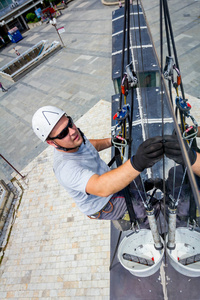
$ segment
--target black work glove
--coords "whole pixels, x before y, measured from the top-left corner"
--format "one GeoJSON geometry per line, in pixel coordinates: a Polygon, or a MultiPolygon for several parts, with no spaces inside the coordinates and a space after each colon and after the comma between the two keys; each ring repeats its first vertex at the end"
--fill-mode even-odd
{"type": "MultiPolygon", "coordinates": [[[[166,156],[170,159],[174,160],[177,164],[181,164],[184,165],[184,161],[182,155],[181,149],[176,135],[165,135],[164,138],[164,152],[166,156]]],[[[184,142],[187,152],[191,164],[192,166],[195,162],[197,158],[197,154],[196,153],[193,149],[189,147],[188,143],[185,140],[184,142]]]]}
{"type": "Polygon", "coordinates": [[[135,169],[140,172],[141,172],[146,168],[152,167],[153,165],[161,159],[164,153],[163,142],[163,141],[162,137],[158,136],[156,137],[150,138],[144,142],[139,146],[137,151],[135,155],[131,157],[131,163],[134,169],[135,169]]]}

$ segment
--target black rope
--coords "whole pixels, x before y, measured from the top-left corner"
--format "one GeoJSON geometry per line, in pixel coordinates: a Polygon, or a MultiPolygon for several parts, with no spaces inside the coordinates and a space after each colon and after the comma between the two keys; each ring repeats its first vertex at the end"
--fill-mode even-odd
{"type": "MultiPolygon", "coordinates": [[[[161,66],[161,70],[163,70],[163,14],[162,10],[163,8],[162,4],[162,0],[160,0],[160,54],[161,66]]],[[[163,82],[163,78],[161,75],[161,103],[162,103],[161,107],[162,125],[162,137],[164,140],[164,105],[163,82]]],[[[166,215],[166,197],[165,188],[166,190],[165,183],[165,159],[163,155],[163,192],[164,198],[163,196],[164,210],[164,219],[166,215]]],[[[166,226],[164,231],[166,232],[166,226]]]]}
{"type": "MultiPolygon", "coordinates": [[[[160,0],[160,56],[161,70],[163,70],[163,5],[162,0],[160,0]]],[[[164,95],[163,91],[164,91],[163,81],[163,77],[161,76],[160,88],[161,90],[161,107],[162,125],[162,137],[164,140],[164,95]]],[[[166,219],[166,201],[165,182],[165,159],[163,155],[163,187],[162,185],[163,191],[163,200],[164,212],[163,210],[164,215],[164,219],[166,219]]],[[[165,243],[166,238],[166,234],[167,230],[166,227],[166,222],[164,222],[164,248],[166,249],[166,241],[165,243]]],[[[166,255],[166,251],[165,252],[165,263],[167,258],[166,255]]],[[[161,226],[160,229],[162,228],[161,226]]],[[[166,289],[166,286],[165,287],[166,289]]]]}
{"type": "MultiPolygon", "coordinates": [[[[125,46],[127,46],[127,66],[130,62],[130,5],[129,0],[125,0],[124,13],[123,37],[122,50],[121,72],[121,83],[124,75],[125,53],[125,46]]],[[[130,193],[128,187],[127,187],[123,189],[123,193],[125,197],[127,208],[130,218],[130,222],[135,225],[136,223],[136,217],[133,206],[130,193]]],[[[128,116],[129,130],[129,148],[131,148],[131,134],[132,124],[133,106],[132,104],[131,107],[131,116],[132,117],[128,116]]],[[[115,154],[114,159],[118,167],[122,164],[121,156],[119,150],[115,148],[115,154]]],[[[120,91],[120,98],[118,111],[120,112],[122,108],[122,91],[120,91]]],[[[125,137],[126,129],[126,118],[125,118],[122,123],[123,125],[124,135],[125,137]]],[[[133,104],[133,100],[132,103],[133,104]]]]}
{"type": "MultiPolygon", "coordinates": [[[[175,63],[180,72],[180,70],[177,53],[174,38],[173,31],[170,17],[168,5],[166,0],[163,0],[164,6],[165,16],[167,25],[166,26],[166,34],[168,31],[168,27],[170,32],[171,38],[171,42],[172,44],[175,61],[175,63]]],[[[178,108],[179,112],[180,118],[182,130],[183,132],[185,129],[185,117],[183,113],[178,108]]],[[[181,80],[180,89],[181,87],[182,98],[185,99],[183,84],[181,80]]],[[[171,81],[169,81],[169,87],[170,97],[173,104],[172,96],[171,81]]],[[[169,40],[168,42],[167,40],[167,44],[170,44],[169,40]]],[[[171,51],[170,52],[171,54],[171,51]]]]}
{"type": "MultiPolygon", "coordinates": [[[[144,84],[145,82],[145,72],[144,67],[143,52],[142,37],[141,30],[140,17],[140,13],[139,9],[140,5],[139,6],[139,1],[137,0],[137,11],[138,23],[139,33],[139,37],[140,45],[139,43],[140,52],[141,56],[142,74],[144,74],[144,84]]],[[[141,87],[141,82],[139,81],[140,92],[141,94],[142,106],[145,107],[146,107],[147,120],[147,124],[145,125],[144,123],[144,128],[146,136],[146,138],[149,138],[149,134],[148,117],[148,109],[147,94],[146,89],[147,88],[143,89],[144,95],[144,100],[145,106],[143,103],[141,87]]],[[[139,58],[138,61],[138,68],[140,71],[139,64],[139,58]]],[[[138,73],[138,78],[140,77],[138,73]]],[[[138,48],[137,45],[136,47],[138,48]]],[[[137,39],[136,40],[137,42],[137,39]]]]}
{"type": "MultiPolygon", "coordinates": [[[[167,15],[166,4],[164,1],[163,6],[164,14],[165,28],[167,43],[168,55],[170,58],[172,54],[171,51],[170,38],[169,34],[168,21],[167,15]]],[[[173,103],[172,88],[171,81],[170,79],[168,82],[168,88],[170,96],[171,101],[172,105],[173,103]]]]}
{"type": "Polygon", "coordinates": [[[164,2],[163,5],[164,13],[165,29],[166,33],[167,45],[168,51],[168,55],[171,56],[171,51],[170,40],[169,33],[168,24],[167,11],[166,6],[166,2],[164,2]]]}
{"type": "Polygon", "coordinates": [[[127,149],[129,149],[128,154],[128,158],[131,158],[132,154],[132,128],[133,117],[134,103],[134,90],[135,89],[131,88],[131,108],[129,122],[129,142],[128,140],[129,144],[128,143],[129,148],[127,149]]]}
{"type": "Polygon", "coordinates": [[[130,62],[130,5],[128,2],[127,7],[127,18],[128,16],[127,21],[127,66],[130,62]]]}
{"type": "MultiPolygon", "coordinates": [[[[165,85],[162,72],[163,72],[163,33],[162,20],[163,18],[162,11],[164,11],[165,25],[166,35],[167,41],[168,53],[171,54],[170,45],[170,40],[171,42],[174,56],[175,60],[175,64],[179,71],[180,71],[180,67],[179,66],[177,53],[174,38],[173,31],[170,17],[168,5],[167,0],[160,0],[160,37],[161,43],[160,47],[161,51],[161,86],[162,88],[162,83],[165,85]]],[[[177,135],[177,136],[182,152],[186,168],[187,168],[187,173],[190,184],[196,203],[199,209],[200,207],[200,201],[199,192],[197,186],[192,169],[191,169],[188,156],[186,151],[184,145],[181,134],[180,135],[179,126],[177,120],[177,111],[179,110],[180,114],[180,118],[182,129],[183,131],[185,127],[185,117],[181,111],[176,107],[174,113],[172,102],[171,100],[169,104],[169,107],[172,117],[174,121],[174,125],[177,135]]],[[[180,86],[183,100],[184,99],[185,99],[183,84],[181,80],[181,84],[180,86]]],[[[169,91],[170,95],[170,98],[172,98],[171,89],[170,87],[169,91]]],[[[161,94],[163,94],[162,91],[161,94]]]]}
{"type": "MultiPolygon", "coordinates": [[[[125,49],[126,33],[126,22],[127,6],[127,0],[125,0],[124,13],[124,17],[123,32],[123,36],[122,53],[121,70],[121,82],[122,82],[124,71],[124,63],[125,49]]],[[[120,92],[119,109],[117,110],[121,111],[122,107],[122,91],[120,91],[120,92]]]]}
{"type": "MultiPolygon", "coordinates": [[[[125,46],[127,46],[127,60],[126,58],[127,64],[126,62],[127,66],[130,62],[130,5],[129,0],[125,0],[124,13],[123,33],[122,53],[121,68],[121,84],[124,75],[125,55],[125,46]]],[[[132,118],[133,110],[132,106],[133,104],[133,100],[131,102],[131,116],[128,123],[129,125],[129,138],[128,140],[129,150],[128,156],[130,159],[131,153],[130,154],[131,148],[132,137],[131,139],[132,131],[132,118]]],[[[122,103],[122,92],[120,89],[120,98],[119,103],[118,112],[121,112],[123,104],[122,103]]],[[[126,119],[124,119],[122,125],[123,123],[123,136],[126,137],[126,119]]],[[[123,153],[124,155],[124,151],[123,149],[123,153]]],[[[133,94],[132,97],[133,98],[133,94]]]]}
{"type": "MultiPolygon", "coordinates": [[[[173,31],[170,17],[168,5],[167,0],[163,0],[164,4],[165,4],[166,14],[168,22],[169,30],[170,32],[172,45],[174,54],[175,60],[176,65],[180,72],[180,68],[179,66],[177,53],[174,39],[173,31]]],[[[181,81],[181,86],[180,84],[183,99],[185,99],[185,97],[184,90],[182,82],[181,81]]]]}

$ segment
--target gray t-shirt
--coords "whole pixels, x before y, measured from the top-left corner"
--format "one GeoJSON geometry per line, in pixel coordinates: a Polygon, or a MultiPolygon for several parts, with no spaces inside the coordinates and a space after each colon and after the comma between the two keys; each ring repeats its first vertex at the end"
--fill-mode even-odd
{"type": "Polygon", "coordinates": [[[66,152],[60,152],[55,149],[54,152],[54,171],[57,178],[60,184],[67,190],[70,195],[75,201],[81,212],[87,215],[91,215],[99,211],[105,206],[112,196],[105,197],[101,197],[89,194],[89,196],[86,192],[86,186],[88,182],[92,175],[96,174],[101,175],[111,170],[104,161],[100,157],[97,151],[89,141],[85,137],[85,145],[83,142],[77,152],[72,153],[66,152]]]}

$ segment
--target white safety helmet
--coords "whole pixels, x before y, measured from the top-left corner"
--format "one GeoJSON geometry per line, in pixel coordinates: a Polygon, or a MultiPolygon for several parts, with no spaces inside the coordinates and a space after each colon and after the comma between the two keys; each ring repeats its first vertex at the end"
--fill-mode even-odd
{"type": "Polygon", "coordinates": [[[32,121],[32,126],[33,130],[35,133],[43,142],[46,141],[47,137],[48,137],[52,130],[61,118],[65,113],[64,111],[56,107],[52,106],[45,106],[38,109],[33,116],[32,121]]]}

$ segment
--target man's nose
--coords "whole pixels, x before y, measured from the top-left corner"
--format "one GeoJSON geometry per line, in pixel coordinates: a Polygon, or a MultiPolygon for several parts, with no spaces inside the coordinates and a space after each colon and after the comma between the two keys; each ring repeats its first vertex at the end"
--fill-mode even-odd
{"type": "Polygon", "coordinates": [[[73,135],[76,130],[76,126],[75,128],[74,124],[72,128],[69,127],[68,130],[69,128],[69,134],[72,135],[73,135]]]}

